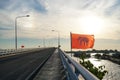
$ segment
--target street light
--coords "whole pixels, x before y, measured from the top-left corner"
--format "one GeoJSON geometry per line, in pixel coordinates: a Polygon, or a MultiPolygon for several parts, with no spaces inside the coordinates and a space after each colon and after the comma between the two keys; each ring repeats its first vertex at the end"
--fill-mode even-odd
{"type": "Polygon", "coordinates": [[[29,17],[31,15],[28,15],[24,16],[17,16],[15,19],[15,48],[17,51],[17,19],[20,18],[25,17],[29,17]]]}
{"type": "Polygon", "coordinates": [[[51,31],[59,33],[58,34],[58,49],[60,46],[60,35],[59,31],[53,30],[51,31]]]}

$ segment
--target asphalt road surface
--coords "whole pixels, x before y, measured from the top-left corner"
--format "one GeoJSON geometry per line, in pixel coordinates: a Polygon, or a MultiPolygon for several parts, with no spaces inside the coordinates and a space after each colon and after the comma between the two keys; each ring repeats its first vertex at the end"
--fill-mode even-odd
{"type": "Polygon", "coordinates": [[[32,52],[20,54],[12,56],[11,56],[0,58],[0,80],[25,80],[25,78],[37,68],[37,66],[41,64],[43,60],[47,58],[48,56],[52,55],[55,50],[55,48],[46,48],[48,49],[43,49],[32,52]]]}

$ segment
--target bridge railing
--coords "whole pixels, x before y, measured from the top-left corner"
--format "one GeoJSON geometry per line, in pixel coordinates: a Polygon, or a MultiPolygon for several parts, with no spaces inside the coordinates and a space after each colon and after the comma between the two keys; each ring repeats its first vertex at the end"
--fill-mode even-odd
{"type": "Polygon", "coordinates": [[[59,49],[59,53],[63,64],[64,66],[67,77],[67,80],[99,80],[99,79],[86,69],[81,65],[72,59],[72,58],[67,55],[66,54],[66,53],[59,49]]]}
{"type": "Polygon", "coordinates": [[[29,48],[21,49],[22,48],[15,50],[17,49],[1,49],[0,52],[0,56],[8,55],[13,54],[18,54],[22,52],[27,52],[27,51],[41,49],[39,48],[29,48]]]}

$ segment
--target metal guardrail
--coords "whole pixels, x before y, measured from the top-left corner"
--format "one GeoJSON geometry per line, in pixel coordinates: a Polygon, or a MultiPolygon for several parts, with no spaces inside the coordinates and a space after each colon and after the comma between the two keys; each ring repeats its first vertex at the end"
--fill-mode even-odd
{"type": "MultiPolygon", "coordinates": [[[[0,52],[0,56],[3,56],[13,54],[17,54],[25,52],[32,51],[34,50],[35,51],[38,49],[39,51],[40,48],[26,48],[24,49],[17,49],[19,50],[11,49],[1,49],[0,52]]],[[[43,48],[41,48],[41,49],[42,49],[43,48]]]]}
{"type": "Polygon", "coordinates": [[[79,79],[82,80],[99,80],[99,79],[86,69],[81,65],[79,64],[70,57],[69,56],[64,53],[66,52],[63,52],[63,51],[59,49],[59,53],[63,64],[66,72],[67,78],[67,80],[79,80],[79,79]],[[81,76],[82,76],[81,79],[78,77],[81,76]]]}

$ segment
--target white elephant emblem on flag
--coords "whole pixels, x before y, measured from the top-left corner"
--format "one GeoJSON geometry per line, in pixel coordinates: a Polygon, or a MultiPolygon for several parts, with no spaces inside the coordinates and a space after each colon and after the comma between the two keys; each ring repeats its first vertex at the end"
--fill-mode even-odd
{"type": "Polygon", "coordinates": [[[79,37],[78,40],[80,45],[84,46],[88,46],[89,44],[89,39],[86,37],[79,37]]]}

